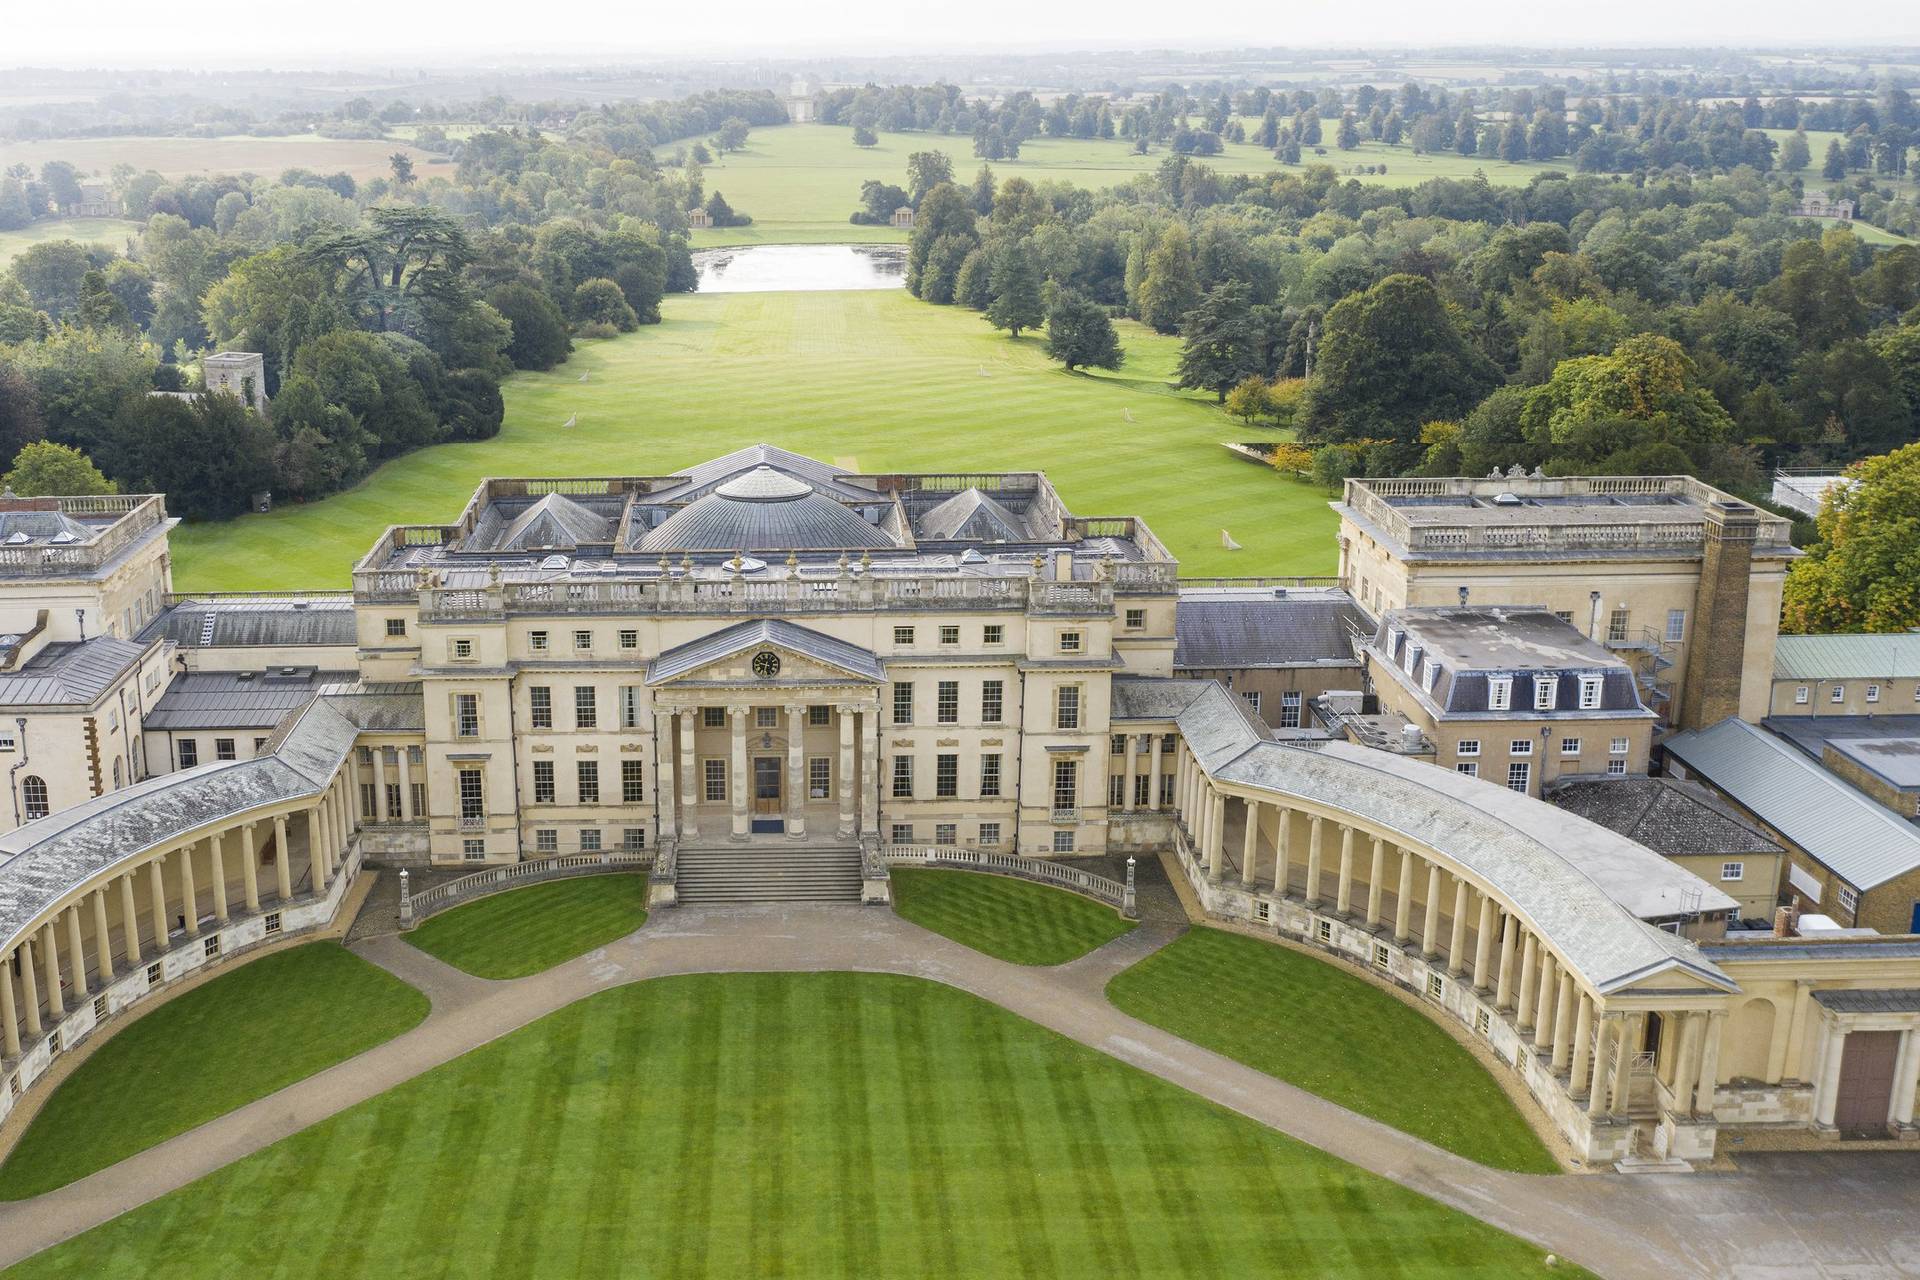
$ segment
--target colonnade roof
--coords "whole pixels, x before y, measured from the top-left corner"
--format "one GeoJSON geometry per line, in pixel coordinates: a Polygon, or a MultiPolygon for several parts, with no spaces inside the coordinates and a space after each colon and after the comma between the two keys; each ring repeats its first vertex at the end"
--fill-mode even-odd
{"type": "Polygon", "coordinates": [[[1216,684],[1194,697],[1176,718],[1179,731],[1213,780],[1271,793],[1277,798],[1321,805],[1441,854],[1492,891],[1600,994],[1617,991],[1664,972],[1680,971],[1709,987],[1733,991],[1737,987],[1690,942],[1650,925],[1641,916],[1679,915],[1685,910],[1732,910],[1735,901],[1644,846],[1529,797],[1419,761],[1344,742],[1291,745],[1271,740],[1233,695],[1216,684]]]}
{"type": "Polygon", "coordinates": [[[6,950],[64,895],[98,875],[205,826],[275,804],[312,797],[324,789],[345,760],[360,729],[350,717],[319,698],[288,721],[253,760],[216,762],[151,778],[69,807],[0,837],[0,951],[6,950]]]}

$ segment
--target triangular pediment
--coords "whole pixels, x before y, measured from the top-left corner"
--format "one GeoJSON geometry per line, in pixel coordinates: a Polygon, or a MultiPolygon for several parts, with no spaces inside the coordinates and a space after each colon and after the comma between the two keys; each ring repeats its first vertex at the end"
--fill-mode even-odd
{"type": "Polygon", "coordinates": [[[770,686],[819,683],[878,683],[883,676],[879,661],[869,649],[781,620],[765,620],[734,625],[661,653],[648,665],[649,684],[756,684],[770,686]]]}

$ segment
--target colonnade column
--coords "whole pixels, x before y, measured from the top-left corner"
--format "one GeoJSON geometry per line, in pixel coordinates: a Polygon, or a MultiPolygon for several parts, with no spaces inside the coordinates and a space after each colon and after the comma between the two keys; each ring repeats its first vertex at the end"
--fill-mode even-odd
{"type": "Polygon", "coordinates": [[[1593,1001],[1582,991],[1576,995],[1577,1009],[1571,1056],[1568,1066],[1569,1080],[1569,1097],[1580,1098],[1587,1086],[1592,1048],[1593,1020],[1593,1001]]]}
{"type": "Polygon", "coordinates": [[[79,916],[79,909],[76,905],[68,908],[63,913],[66,923],[70,965],[72,970],[72,982],[76,1003],[88,995],[89,987],[86,976],[86,957],[79,916]]]}
{"type": "Polygon", "coordinates": [[[1515,1011],[1515,1025],[1517,1030],[1524,1033],[1530,1031],[1534,1025],[1534,1006],[1538,964],[1536,936],[1529,931],[1525,935],[1519,964],[1520,972],[1519,994],[1515,1011]]]}
{"type": "Polygon", "coordinates": [[[411,747],[405,744],[396,747],[396,756],[399,787],[400,816],[402,822],[411,823],[414,819],[412,796],[411,765],[410,759],[411,747]]]}
{"type": "Polygon", "coordinates": [[[656,711],[654,716],[656,745],[655,789],[658,811],[659,834],[662,839],[674,839],[677,831],[675,812],[677,798],[674,773],[677,750],[675,739],[677,714],[669,711],[656,711]]]}
{"type": "Polygon", "coordinates": [[[260,909],[258,874],[258,861],[256,851],[253,824],[249,822],[240,827],[244,902],[249,913],[258,913],[260,909]]]}
{"type": "Polygon", "coordinates": [[[1138,736],[1128,732],[1124,737],[1124,774],[1121,810],[1130,811],[1135,808],[1138,736]]]}
{"type": "Polygon", "coordinates": [[[1438,935],[1443,871],[1437,863],[1429,863],[1423,924],[1422,955],[1430,960],[1438,954],[1438,935]]]}
{"type": "Polygon", "coordinates": [[[1377,927],[1380,918],[1384,872],[1385,843],[1382,837],[1376,835],[1371,838],[1371,861],[1367,895],[1366,924],[1369,929],[1377,927]]]}
{"type": "Polygon", "coordinates": [[[373,762],[374,784],[374,813],[376,820],[383,823],[392,821],[388,797],[384,746],[375,746],[371,752],[373,762]]]}
{"type": "Polygon", "coordinates": [[[1476,990],[1483,991],[1487,989],[1487,975],[1497,918],[1497,909],[1491,895],[1482,894],[1480,900],[1472,984],[1476,990]]]}
{"type": "Polygon", "coordinates": [[[119,876],[121,914],[128,962],[131,967],[141,964],[142,956],[133,872],[128,872],[119,876]]]}
{"type": "Polygon", "coordinates": [[[17,1058],[21,1055],[22,1045],[17,1021],[18,1015],[13,985],[11,953],[0,954],[0,1048],[6,1057],[17,1058]]]}
{"type": "Polygon", "coordinates": [[[838,725],[838,767],[836,775],[836,788],[838,800],[838,835],[842,838],[853,836],[856,820],[853,788],[855,763],[854,708],[845,705],[835,708],[838,725]]]}
{"type": "Polygon", "coordinates": [[[863,735],[860,780],[862,790],[860,798],[864,829],[870,834],[879,835],[879,793],[878,778],[880,739],[879,704],[877,700],[861,712],[863,735]]]}
{"type": "Polygon", "coordinates": [[[1342,828],[1336,900],[1336,911],[1343,917],[1350,915],[1355,830],[1352,826],[1343,824],[1342,828]]]}
{"type": "Polygon", "coordinates": [[[1399,864],[1394,933],[1396,943],[1404,944],[1410,936],[1410,916],[1412,901],[1412,890],[1415,854],[1403,846],[1399,851],[1399,864]]]}
{"type": "Polygon", "coordinates": [[[103,987],[110,984],[115,976],[108,922],[105,886],[95,889],[90,896],[96,937],[97,970],[103,987]]]}
{"type": "Polygon", "coordinates": [[[1208,879],[1216,884],[1222,879],[1224,867],[1225,794],[1207,788],[1208,815],[1206,851],[1208,879]]]}
{"type": "Polygon", "coordinates": [[[1672,1084],[1672,1093],[1675,1109],[1682,1114],[1690,1114],[1694,1106],[1694,1091],[1698,1078],[1698,1055],[1702,1045],[1701,1037],[1705,1015],[1699,1012],[1687,1012],[1680,1015],[1681,1024],[1672,1084]]]}
{"type": "Polygon", "coordinates": [[[1555,1010],[1551,1061],[1555,1072],[1565,1070],[1570,1062],[1573,1036],[1572,1025],[1576,993],[1571,972],[1563,966],[1559,969],[1558,993],[1555,1010]]]}
{"type": "Polygon", "coordinates": [[[223,850],[223,833],[215,832],[209,838],[210,862],[210,876],[216,920],[223,924],[229,919],[229,909],[223,850]]]}
{"type": "Polygon", "coordinates": [[[804,757],[804,732],[808,713],[805,705],[787,704],[786,709],[788,726],[787,779],[789,794],[787,808],[787,835],[795,838],[804,837],[807,794],[804,757]]]}
{"type": "Polygon", "coordinates": [[[275,815],[274,820],[277,884],[278,895],[282,904],[291,901],[292,895],[291,862],[286,819],[285,815],[275,815]]]}
{"type": "Polygon", "coordinates": [[[743,840],[749,835],[750,829],[746,727],[748,708],[740,706],[727,707],[730,729],[730,799],[731,837],[736,840],[743,840]]]}
{"type": "Polygon", "coordinates": [[[1258,843],[1261,807],[1257,802],[1247,801],[1244,805],[1244,820],[1242,858],[1242,884],[1251,888],[1256,884],[1258,843]]]}
{"type": "Polygon", "coordinates": [[[1815,1121],[1818,1126],[1832,1128],[1836,1113],[1839,1078],[1843,1063],[1845,1042],[1848,1033],[1838,1022],[1829,1023],[1826,1042],[1823,1048],[1822,1066],[1817,1085],[1815,1121]]]}
{"type": "Polygon", "coordinates": [[[50,920],[41,929],[43,940],[41,945],[50,1014],[56,1022],[64,1016],[65,1010],[58,954],[58,938],[53,924],[50,920]]]}
{"type": "Polygon", "coordinates": [[[1635,1046],[1644,1042],[1645,1013],[1629,1015],[1623,1022],[1613,1072],[1611,1113],[1624,1117],[1630,1107],[1633,1069],[1633,1060],[1639,1051],[1635,1046]]]}
{"type": "Polygon", "coordinates": [[[1321,904],[1322,896],[1324,820],[1317,814],[1310,817],[1305,893],[1305,903],[1310,908],[1316,908],[1321,904]]]}
{"type": "MultiPolygon", "coordinates": [[[[1716,1010],[1707,1015],[1704,1027],[1704,1041],[1695,1099],[1691,1105],[1695,1113],[1712,1117],[1715,1111],[1719,1052],[1726,1021],[1726,1013],[1716,1010]]],[[[1916,1085],[1914,1071],[1916,1063],[1910,1060],[1906,1077],[1906,1091],[1904,1095],[1898,1093],[1899,1079],[1896,1075],[1895,1120],[1900,1121],[1899,1111],[1900,1099],[1904,1096],[1907,1110],[1906,1121],[1911,1122],[1916,1085]]],[[[1912,1046],[1910,1058],[1920,1051],[1920,1036],[1909,1031],[1908,1038],[1912,1046]]]]}
{"type": "MultiPolygon", "coordinates": [[[[1894,1125],[1911,1128],[1915,1122],[1916,1091],[1920,1089],[1920,1026],[1905,1032],[1906,1056],[1895,1076],[1891,1119],[1894,1125]]],[[[1711,1112],[1711,1090],[1714,1086],[1713,1071],[1717,1069],[1718,1035],[1709,1041],[1709,1062],[1715,1064],[1704,1071],[1700,1087],[1707,1104],[1700,1109],[1711,1112]]],[[[1717,1023],[1723,1015],[1716,1013],[1713,1018],[1717,1023]]]]}
{"type": "Polygon", "coordinates": [[[34,972],[33,942],[23,937],[16,950],[19,957],[22,983],[22,999],[29,1036],[37,1037],[45,1030],[39,1008],[37,981],[34,972]]]}
{"type": "Polygon", "coordinates": [[[163,877],[166,857],[164,853],[157,856],[149,863],[151,899],[155,924],[156,950],[162,954],[167,950],[172,926],[168,920],[163,877]]]}
{"type": "Polygon", "coordinates": [[[322,820],[316,808],[308,808],[305,812],[310,867],[313,889],[316,895],[323,893],[326,885],[326,875],[322,859],[323,855],[324,837],[321,825],[322,820]]]}
{"type": "Polygon", "coordinates": [[[1147,810],[1157,812],[1161,807],[1161,783],[1163,763],[1162,758],[1162,734],[1150,734],[1149,765],[1150,775],[1147,796],[1147,810]]]}
{"type": "Polygon", "coordinates": [[[1276,829],[1275,840],[1275,873],[1276,895],[1284,897],[1289,891],[1291,878],[1291,844],[1293,824],[1291,810],[1282,810],[1276,829]]]}
{"type": "Polygon", "coordinates": [[[1503,915],[1495,1004],[1497,1010],[1506,1011],[1510,1006],[1511,982],[1514,963],[1518,921],[1511,915],[1503,915]]]}
{"type": "Polygon", "coordinates": [[[183,907],[184,928],[189,938],[197,937],[199,933],[197,895],[197,887],[194,875],[192,846],[188,845],[179,850],[181,892],[183,907]]]}
{"type": "Polygon", "coordinates": [[[1456,877],[1451,929],[1448,950],[1448,974],[1458,977],[1466,968],[1465,943],[1466,921],[1470,903],[1471,888],[1467,881],[1456,877]]]}
{"type": "Polygon", "coordinates": [[[696,807],[700,795],[701,779],[697,777],[695,739],[701,716],[694,709],[681,709],[674,714],[683,722],[683,731],[679,736],[679,780],[681,801],[679,818],[683,837],[691,839],[697,834],[696,807]]]}
{"type": "MultiPolygon", "coordinates": [[[[1607,1113],[1610,1098],[1609,1047],[1616,1042],[1615,1030],[1620,1020],[1610,1016],[1602,1016],[1596,1019],[1591,1052],[1592,1057],[1588,1087],[1587,1109],[1590,1116],[1597,1117],[1607,1113]]],[[[1617,1046],[1613,1051],[1617,1057],[1617,1046]]]]}
{"type": "Polygon", "coordinates": [[[1538,948],[1539,960],[1533,1043],[1536,1050],[1550,1050],[1553,1041],[1557,964],[1551,952],[1543,944],[1538,948]]]}

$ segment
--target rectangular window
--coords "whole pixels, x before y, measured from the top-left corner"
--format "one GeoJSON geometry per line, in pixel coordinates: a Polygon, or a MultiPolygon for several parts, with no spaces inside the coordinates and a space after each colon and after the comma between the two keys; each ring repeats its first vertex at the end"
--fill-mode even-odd
{"type": "Polygon", "coordinates": [[[1666,617],[1665,640],[1670,643],[1679,643],[1684,641],[1686,621],[1686,611],[1682,609],[1669,609],[1666,617]]]}
{"type": "Polygon", "coordinates": [[[890,827],[890,841],[895,844],[911,844],[914,838],[912,825],[907,823],[893,823],[890,827]]]}
{"type": "Polygon", "coordinates": [[[1147,808],[1151,801],[1151,793],[1152,779],[1148,774],[1136,774],[1132,807],[1136,809],[1143,810],[1147,808]]]}
{"type": "Polygon", "coordinates": [[[1866,688],[1866,702],[1870,704],[1879,702],[1880,697],[1880,686],[1877,684],[1868,684],[1866,688]]]}
{"type": "Polygon", "coordinates": [[[1383,944],[1375,943],[1373,950],[1373,963],[1375,967],[1384,970],[1389,968],[1391,954],[1389,948],[1383,944]]]}
{"type": "Polygon", "coordinates": [[[638,631],[633,629],[623,629],[618,632],[618,645],[621,650],[638,650],[638,631]]]}
{"type": "Polygon", "coordinates": [[[426,783],[422,781],[411,781],[410,785],[412,810],[417,819],[424,819],[427,814],[426,783]]]}
{"type": "Polygon", "coordinates": [[[1478,777],[1478,765],[1476,761],[1456,762],[1456,772],[1465,776],[1478,777]]]}
{"type": "Polygon", "coordinates": [[[1004,624],[988,624],[983,627],[983,644],[989,646],[997,646],[1004,643],[1004,624]]]}
{"type": "MultiPolygon", "coordinates": [[[[936,758],[936,798],[956,798],[958,794],[958,754],[938,754],[936,758]]],[[[953,843],[950,839],[944,843],[953,843]]]]}
{"type": "Polygon", "coordinates": [[[1579,705],[1581,709],[1595,709],[1601,707],[1604,681],[1600,676],[1581,676],[1579,683],[1579,705]]]}
{"type": "Polygon", "coordinates": [[[176,748],[179,768],[183,769],[195,767],[199,762],[197,740],[189,738],[177,739],[176,748]]]}
{"type": "Polygon", "coordinates": [[[1627,763],[1625,759],[1616,758],[1608,761],[1606,772],[1612,776],[1624,776],[1627,771],[1627,763]]]}
{"type": "Polygon", "coordinates": [[[1059,636],[1059,650],[1063,653],[1079,653],[1082,649],[1082,632],[1075,630],[1061,632],[1059,636]]]}
{"type": "Polygon", "coordinates": [[[573,647],[577,650],[591,650],[594,646],[594,633],[590,630],[581,629],[573,631],[573,647]]]}
{"type": "Polygon", "coordinates": [[[724,802],[727,798],[727,762],[722,759],[708,759],[703,761],[703,770],[704,798],[706,802],[724,802]]]}
{"type": "Polygon", "coordinates": [[[374,784],[370,782],[362,782],[359,787],[360,797],[360,815],[363,819],[372,820],[377,817],[376,808],[377,792],[374,784]]]}
{"type": "Polygon", "coordinates": [[[1564,623],[1571,624],[1573,616],[1572,611],[1568,610],[1556,610],[1552,612],[1556,618],[1564,623]]]}
{"type": "Polygon", "coordinates": [[[266,915],[265,926],[265,931],[268,936],[276,935],[281,932],[283,922],[281,912],[273,912],[266,915]]]}
{"type": "Polygon", "coordinates": [[[755,728],[770,729],[778,727],[779,712],[777,707],[760,707],[755,709],[755,728]]]}
{"type": "Polygon", "coordinates": [[[531,686],[529,690],[530,718],[530,728],[538,730],[552,729],[551,688],[546,686],[531,686]]]}
{"type": "Polygon", "coordinates": [[[813,799],[828,799],[831,793],[831,773],[832,765],[830,757],[810,757],[807,763],[808,773],[808,798],[813,799]]]}
{"type": "Polygon", "coordinates": [[[1146,623],[1146,611],[1142,608],[1130,608],[1125,611],[1124,618],[1124,626],[1129,630],[1139,630],[1144,628],[1146,623]]]}
{"type": "Polygon", "coordinates": [[[631,805],[644,803],[644,777],[643,762],[636,759],[622,759],[621,767],[622,803],[631,805]]]}
{"type": "Polygon", "coordinates": [[[1628,639],[1630,628],[1630,615],[1627,609],[1614,609],[1609,615],[1608,638],[1610,642],[1623,642],[1628,639]]]}
{"type": "Polygon", "coordinates": [[[808,707],[807,722],[810,727],[827,727],[831,725],[831,719],[832,707],[824,705],[813,705],[808,707]]]}
{"type": "Polygon", "coordinates": [[[1067,686],[1058,688],[1056,698],[1056,728],[1063,730],[1078,729],[1080,725],[1080,689],[1076,686],[1067,686]]]}
{"type": "Polygon", "coordinates": [[[455,694],[455,732],[457,737],[478,737],[480,730],[477,694],[467,693],[455,694]]]}
{"type": "Polygon", "coordinates": [[[939,724],[957,724],[959,719],[959,683],[955,681],[940,681],[937,685],[937,698],[936,719],[939,724]]]}
{"type": "Polygon", "coordinates": [[[983,724],[997,724],[1002,721],[1004,708],[1004,681],[995,679],[983,681],[981,700],[981,719],[983,724]]]}
{"type": "Polygon", "coordinates": [[[1077,811],[1077,790],[1078,762],[1071,759],[1059,759],[1054,762],[1053,777],[1053,809],[1057,811],[1077,811]]]}
{"type": "Polygon", "coordinates": [[[892,720],[895,725],[911,725],[913,721],[913,684],[908,681],[896,681],[893,685],[892,710],[892,720]]]}
{"type": "Polygon", "coordinates": [[[574,688],[575,716],[576,729],[592,729],[597,727],[597,714],[596,691],[592,685],[581,685],[574,688]]]}
{"type": "Polygon", "coordinates": [[[580,831],[580,851],[584,853],[599,852],[602,847],[602,832],[596,828],[585,828],[580,831]]]}
{"type": "Polygon", "coordinates": [[[1125,795],[1124,790],[1125,778],[1120,774],[1116,773],[1109,776],[1109,793],[1108,804],[1116,810],[1125,806],[1125,795]]]}
{"type": "Polygon", "coordinates": [[[1456,755],[1463,757],[1471,757],[1480,755],[1481,745],[1479,740],[1469,740],[1460,740],[1456,746],[1456,755]]]}
{"type": "Polygon", "coordinates": [[[549,828],[535,830],[536,852],[549,854],[556,853],[558,849],[557,830],[549,828]]]}
{"type": "Polygon", "coordinates": [[[535,760],[533,764],[533,801],[537,804],[551,804],[556,802],[555,764],[550,760],[535,760]]]}
{"type": "Polygon", "coordinates": [[[1256,716],[1261,712],[1261,693],[1256,690],[1241,691],[1241,697],[1256,716]]]}
{"type": "Polygon", "coordinates": [[[0,731],[0,751],[10,752],[16,750],[16,737],[13,731],[0,731]]]}
{"type": "Polygon", "coordinates": [[[578,796],[578,802],[583,805],[599,804],[600,792],[598,762],[591,760],[576,761],[578,796]]]}
{"type": "Polygon", "coordinates": [[[891,795],[895,798],[911,799],[913,795],[913,757],[902,755],[892,757],[891,788],[891,795]]]}
{"type": "Polygon", "coordinates": [[[935,845],[952,846],[958,844],[957,823],[935,823],[934,841],[935,845]]]}
{"type": "Polygon", "coordinates": [[[1623,755],[1628,753],[1630,749],[1629,739],[1622,737],[1610,738],[1609,753],[1615,755],[1623,755]]]}
{"type": "Polygon", "coordinates": [[[1850,914],[1854,913],[1858,906],[1858,893],[1853,887],[1840,883],[1837,887],[1837,899],[1841,909],[1850,914]]]}
{"type": "Polygon", "coordinates": [[[942,625],[939,630],[939,641],[942,646],[957,646],[960,641],[960,628],[956,625],[942,625]]]}
{"type": "Polygon", "coordinates": [[[458,771],[459,814],[463,821],[483,820],[486,812],[483,775],[479,768],[463,768],[458,771]]]}
{"type": "Polygon", "coordinates": [[[1110,735],[1110,755],[1119,756],[1124,754],[1127,740],[1126,736],[1121,734],[1110,735]]]}
{"type": "Polygon", "coordinates": [[[978,842],[983,845],[997,845],[1000,841],[1000,824],[996,822],[984,822],[979,825],[978,842]]]}
{"type": "MultiPolygon", "coordinates": [[[[1316,935],[1321,942],[1332,942],[1332,921],[1327,919],[1321,919],[1317,921],[1316,935]]],[[[1266,907],[1266,903],[1262,901],[1261,906],[1266,907]]]]}
{"type": "Polygon", "coordinates": [[[1565,756],[1578,756],[1582,749],[1582,740],[1578,738],[1563,738],[1560,742],[1560,755],[1565,756]]]}
{"type": "Polygon", "coordinates": [[[1510,740],[1510,755],[1517,756],[1530,756],[1533,751],[1533,741],[1530,739],[1510,740]]]}
{"type": "Polygon", "coordinates": [[[385,623],[385,633],[387,637],[404,637],[407,633],[406,620],[402,618],[386,618],[385,623]]]}
{"type": "Polygon", "coordinates": [[[466,638],[461,638],[452,640],[450,648],[450,656],[455,661],[471,661],[474,657],[474,640],[466,638]]]}
{"type": "Polygon", "coordinates": [[[534,630],[529,632],[529,647],[531,652],[538,654],[546,653],[550,648],[549,633],[545,630],[534,630]]]}
{"type": "Polygon", "coordinates": [[[1001,794],[1001,766],[1002,758],[999,753],[988,753],[981,756],[981,773],[980,796],[984,798],[998,798],[1001,794]]]}
{"type": "Polygon", "coordinates": [[[1845,695],[1845,690],[1843,685],[1835,685],[1831,690],[1830,701],[1835,704],[1843,703],[1845,695]]]}
{"type": "Polygon", "coordinates": [[[642,687],[629,685],[618,688],[620,727],[624,729],[636,729],[642,727],[641,718],[642,687]]]}
{"type": "MultiPolygon", "coordinates": [[[[1809,701],[1809,688],[1805,686],[1798,686],[1795,691],[1794,702],[1799,705],[1806,705],[1809,701]]],[[[1916,697],[1920,699],[1920,684],[1916,684],[1916,697]]]]}
{"type": "Polygon", "coordinates": [[[1427,978],[1426,985],[1426,992],[1429,998],[1438,1000],[1444,997],[1444,980],[1440,975],[1430,973],[1427,978]]]}
{"type": "Polygon", "coordinates": [[[1280,728],[1301,728],[1302,695],[1298,692],[1283,692],[1280,719],[1280,728]]]}
{"type": "Polygon", "coordinates": [[[219,956],[221,948],[219,935],[215,934],[205,939],[203,945],[203,953],[206,958],[213,958],[219,956]]]}
{"type": "Polygon", "coordinates": [[[1052,835],[1052,851],[1059,853],[1070,853],[1074,851],[1075,845],[1075,833],[1070,829],[1054,831],[1052,835]]]}
{"type": "Polygon", "coordinates": [[[231,738],[215,738],[215,759],[221,761],[231,761],[237,758],[235,739],[231,738]]]}
{"type": "Polygon", "coordinates": [[[893,630],[893,643],[897,646],[912,646],[914,642],[915,629],[911,626],[896,626],[893,630]]]}
{"type": "Polygon", "coordinates": [[[1722,864],[1720,878],[1724,881],[1742,881],[1744,874],[1744,862],[1730,861],[1722,864]]]}
{"type": "Polygon", "coordinates": [[[621,847],[624,852],[639,852],[645,850],[645,828],[625,828],[622,832],[621,847]]]}
{"type": "Polygon", "coordinates": [[[1511,709],[1512,680],[1507,677],[1490,678],[1488,685],[1488,705],[1490,710],[1500,711],[1511,709]]]}
{"type": "Polygon", "coordinates": [[[1490,1035],[1491,1021],[1491,1011],[1481,1006],[1476,1012],[1474,1022],[1474,1030],[1476,1034],[1483,1036],[1490,1035]]]}
{"type": "Polygon", "coordinates": [[[1530,782],[1530,764],[1526,762],[1511,762],[1508,768],[1507,785],[1509,789],[1524,793],[1529,790],[1530,782]]]}
{"type": "Polygon", "coordinates": [[[1534,710],[1539,711],[1553,710],[1557,700],[1558,682],[1555,677],[1542,675],[1534,677],[1534,710]]]}
{"type": "Polygon", "coordinates": [[[714,706],[702,707],[702,726],[708,728],[720,728],[726,725],[725,707],[714,706]]]}

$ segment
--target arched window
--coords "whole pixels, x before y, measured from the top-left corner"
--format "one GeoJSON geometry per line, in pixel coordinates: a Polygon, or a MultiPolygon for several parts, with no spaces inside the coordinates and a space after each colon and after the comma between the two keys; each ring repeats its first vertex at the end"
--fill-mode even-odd
{"type": "Polygon", "coordinates": [[[112,789],[119,789],[123,784],[123,766],[120,759],[115,758],[112,767],[112,789]]]}
{"type": "Polygon", "coordinates": [[[47,786],[43,779],[37,775],[28,775],[22,780],[21,790],[26,819],[31,820],[47,816],[50,811],[49,798],[47,786]]]}

